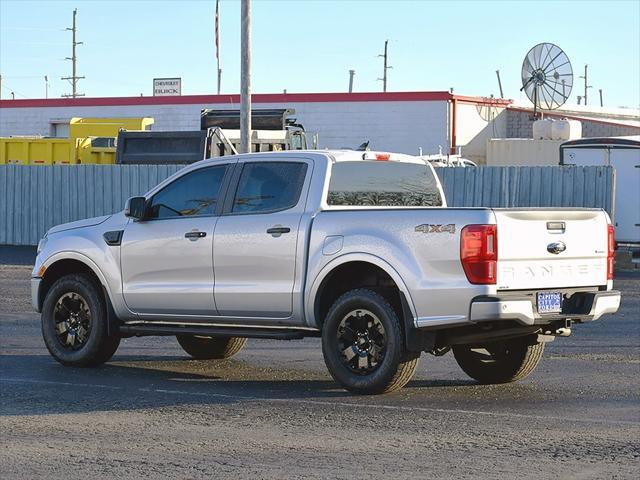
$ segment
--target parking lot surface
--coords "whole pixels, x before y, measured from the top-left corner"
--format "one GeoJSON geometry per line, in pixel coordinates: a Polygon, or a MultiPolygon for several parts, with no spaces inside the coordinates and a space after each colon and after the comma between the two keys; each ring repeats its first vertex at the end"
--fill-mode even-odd
{"type": "Polygon", "coordinates": [[[31,268],[3,266],[0,272],[0,477],[4,480],[22,478],[260,478],[499,478],[574,479],[637,478],[640,466],[640,273],[620,273],[615,286],[624,293],[620,312],[591,324],[575,327],[573,336],[548,344],[543,361],[531,377],[510,385],[478,386],[459,369],[451,354],[437,358],[424,354],[415,379],[402,390],[385,396],[359,397],[349,395],[334,384],[325,369],[318,339],[285,342],[250,340],[244,350],[230,361],[191,361],[172,337],[124,340],[112,361],[97,369],[64,368],[49,356],[41,339],[38,315],[30,310],[28,281],[31,268]]]}

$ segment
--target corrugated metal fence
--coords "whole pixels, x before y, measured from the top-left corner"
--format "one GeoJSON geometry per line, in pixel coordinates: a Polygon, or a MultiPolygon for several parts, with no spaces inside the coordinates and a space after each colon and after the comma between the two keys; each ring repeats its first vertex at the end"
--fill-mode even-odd
{"type": "MultiPolygon", "coordinates": [[[[108,166],[104,165],[60,166],[24,166],[2,165],[0,169],[0,245],[35,245],[51,226],[80,219],[113,213],[121,210],[127,198],[144,193],[182,167],[171,165],[108,166]]],[[[526,207],[592,207],[603,208],[612,214],[614,175],[612,167],[483,167],[479,168],[438,168],[449,206],[526,207]]]]}

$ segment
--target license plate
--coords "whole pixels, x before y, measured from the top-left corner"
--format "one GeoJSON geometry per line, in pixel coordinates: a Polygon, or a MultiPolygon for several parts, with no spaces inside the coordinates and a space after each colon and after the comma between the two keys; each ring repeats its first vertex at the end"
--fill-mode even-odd
{"type": "Polygon", "coordinates": [[[561,312],[562,306],[562,298],[561,293],[557,292],[542,292],[537,294],[537,305],[539,313],[557,313],[561,312]]]}

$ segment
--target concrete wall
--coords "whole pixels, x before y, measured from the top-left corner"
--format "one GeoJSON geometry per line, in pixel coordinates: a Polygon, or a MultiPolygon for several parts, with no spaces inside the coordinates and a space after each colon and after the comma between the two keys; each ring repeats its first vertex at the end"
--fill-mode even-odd
{"type": "MultiPolygon", "coordinates": [[[[582,138],[593,137],[602,137],[621,136],[636,135],[640,134],[640,128],[631,126],[627,126],[601,122],[585,120],[580,120],[582,124],[582,138]]],[[[532,113],[508,109],[506,117],[506,138],[533,138],[533,120],[530,118],[532,113]]]]}
{"type": "Polygon", "coordinates": [[[486,150],[487,140],[491,138],[502,137],[506,136],[506,132],[507,126],[505,109],[487,105],[463,103],[458,102],[456,106],[457,110],[456,115],[457,133],[456,144],[462,146],[461,151],[464,157],[473,161],[480,165],[486,164],[486,150]]]}
{"type": "Polygon", "coordinates": [[[559,147],[565,140],[539,140],[520,138],[496,138],[487,140],[487,151],[486,162],[488,166],[520,165],[531,166],[559,165],[559,147]]]}
{"type": "MultiPolygon", "coordinates": [[[[447,150],[449,144],[448,125],[448,101],[356,101],[351,102],[316,102],[254,103],[254,108],[294,108],[299,122],[303,124],[309,133],[319,133],[319,148],[354,148],[369,139],[372,149],[391,151],[416,155],[421,146],[425,154],[437,153],[439,145],[447,150]]],[[[152,130],[200,130],[200,112],[202,108],[239,109],[239,104],[182,104],[177,105],[142,105],[4,108],[0,109],[0,136],[23,135],[54,135],[52,123],[74,117],[152,117],[156,120],[152,130]]]]}

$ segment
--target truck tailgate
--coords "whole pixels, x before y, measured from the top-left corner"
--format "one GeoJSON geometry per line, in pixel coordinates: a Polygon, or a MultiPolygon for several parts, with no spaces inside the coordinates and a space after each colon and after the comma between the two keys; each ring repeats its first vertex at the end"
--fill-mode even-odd
{"type": "Polygon", "coordinates": [[[563,288],[607,285],[608,217],[603,210],[544,210],[494,209],[498,233],[497,289],[502,290],[517,290],[563,288]]]}

